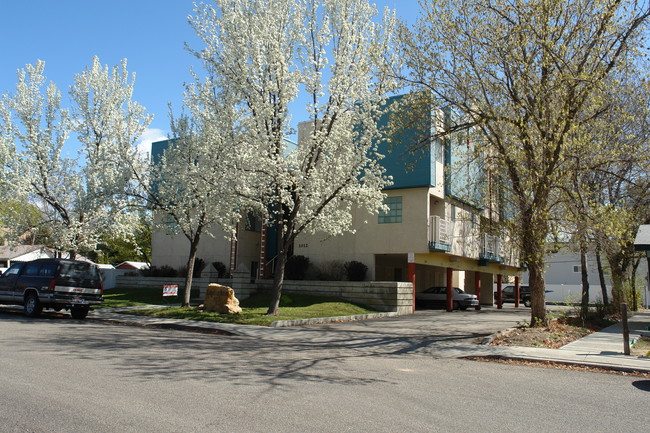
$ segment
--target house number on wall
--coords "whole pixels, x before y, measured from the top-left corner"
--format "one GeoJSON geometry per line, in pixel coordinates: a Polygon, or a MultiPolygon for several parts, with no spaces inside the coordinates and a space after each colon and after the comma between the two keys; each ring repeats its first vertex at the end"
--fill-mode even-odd
{"type": "Polygon", "coordinates": [[[298,244],[298,248],[308,248],[308,243],[301,243],[303,244],[298,244]]]}

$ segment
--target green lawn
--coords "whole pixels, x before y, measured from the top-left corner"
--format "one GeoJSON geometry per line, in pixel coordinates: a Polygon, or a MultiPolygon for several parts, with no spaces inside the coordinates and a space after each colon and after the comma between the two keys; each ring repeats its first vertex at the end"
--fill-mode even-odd
{"type": "MultiPolygon", "coordinates": [[[[269,299],[266,295],[256,295],[240,302],[243,312],[238,315],[230,315],[197,311],[193,306],[185,308],[174,306],[131,311],[129,314],[179,319],[197,320],[224,323],[233,323],[266,326],[277,320],[286,320],[366,314],[375,313],[375,311],[335,299],[301,295],[282,295],[278,316],[264,316],[268,308],[269,299]]],[[[179,300],[174,297],[162,298],[162,289],[156,291],[143,289],[120,289],[114,294],[105,294],[105,307],[117,307],[153,304],[161,305],[170,304],[178,304],[179,300]]]]}

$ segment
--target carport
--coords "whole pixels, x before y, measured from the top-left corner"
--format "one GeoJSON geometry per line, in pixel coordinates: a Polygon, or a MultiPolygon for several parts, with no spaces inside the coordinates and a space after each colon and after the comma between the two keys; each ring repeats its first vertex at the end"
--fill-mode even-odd
{"type": "MultiPolygon", "coordinates": [[[[414,288],[413,296],[415,300],[415,294],[431,286],[447,286],[447,297],[446,310],[451,312],[453,306],[452,287],[459,287],[467,293],[476,295],[479,301],[477,310],[484,306],[497,304],[497,308],[502,308],[501,295],[502,285],[505,278],[513,280],[515,287],[515,306],[519,307],[519,287],[521,268],[507,265],[495,261],[479,260],[442,253],[435,253],[421,254],[411,253],[407,255],[408,271],[408,281],[412,283],[414,288]],[[493,288],[495,283],[497,295],[495,300],[493,288]]],[[[415,301],[413,307],[415,312],[415,301]]]]}

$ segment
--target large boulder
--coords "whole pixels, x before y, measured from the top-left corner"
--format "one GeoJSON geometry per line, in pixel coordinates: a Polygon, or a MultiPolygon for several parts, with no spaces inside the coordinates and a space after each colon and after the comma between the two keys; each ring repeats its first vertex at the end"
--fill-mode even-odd
{"type": "Polygon", "coordinates": [[[242,310],[232,288],[213,283],[210,283],[207,289],[204,304],[204,310],[210,312],[217,312],[221,314],[238,314],[242,312],[242,310]]]}

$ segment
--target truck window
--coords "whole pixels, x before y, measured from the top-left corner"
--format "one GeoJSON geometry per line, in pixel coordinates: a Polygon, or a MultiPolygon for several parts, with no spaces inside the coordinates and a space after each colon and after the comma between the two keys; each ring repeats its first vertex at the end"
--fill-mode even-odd
{"type": "Polygon", "coordinates": [[[27,263],[23,275],[28,276],[38,276],[41,268],[41,263],[27,263]]]}
{"type": "Polygon", "coordinates": [[[41,266],[41,267],[39,271],[39,276],[54,277],[56,273],[56,264],[54,263],[46,263],[41,266]]]}
{"type": "Polygon", "coordinates": [[[61,262],[60,267],[60,273],[61,277],[65,278],[82,279],[95,279],[99,278],[98,275],[97,268],[89,263],[71,263],[61,262]]]}

